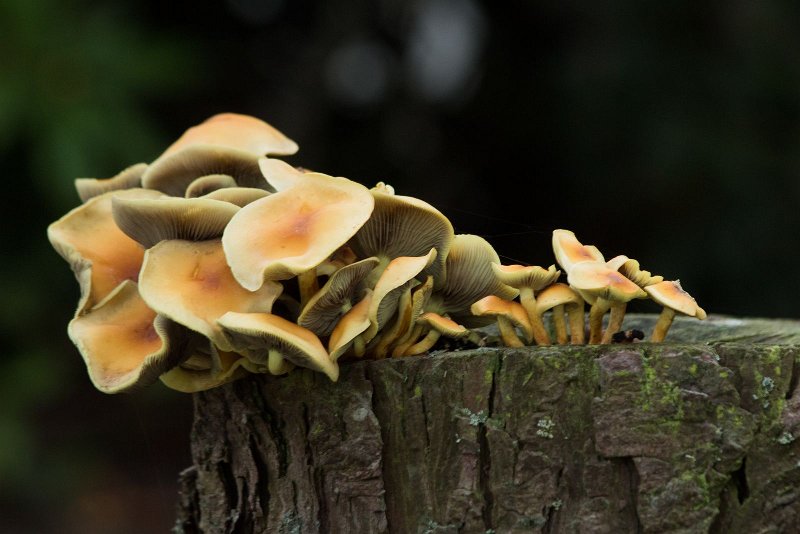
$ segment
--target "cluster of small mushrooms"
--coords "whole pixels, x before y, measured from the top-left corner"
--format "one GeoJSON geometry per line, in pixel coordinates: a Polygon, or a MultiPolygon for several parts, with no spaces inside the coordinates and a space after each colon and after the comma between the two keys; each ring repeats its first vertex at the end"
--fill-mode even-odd
{"type": "Polygon", "coordinates": [[[393,187],[380,183],[371,189],[350,180],[295,168],[272,156],[295,154],[298,145],[264,122],[244,115],[221,114],[191,128],[151,164],[137,164],[108,179],[78,179],[75,184],[83,204],[48,227],[51,245],[69,262],[81,287],[80,301],[67,331],[86,362],[91,380],[99,390],[113,394],[160,380],[170,388],[187,392],[201,391],[253,373],[284,374],[301,365],[337,379],[339,358],[377,358],[410,356],[427,352],[443,336],[481,345],[485,340],[474,328],[497,322],[504,345],[585,343],[585,303],[590,304],[588,343],[609,343],[620,329],[628,300],[649,297],[665,307],[651,340],[662,341],[676,312],[704,319],[705,313],[679,285],[640,269],[637,261],[620,255],[607,262],[595,247],[582,245],[569,230],[555,230],[552,241],[557,261],[566,274],[568,284],[558,283],[559,269],[502,264],[492,245],[477,235],[456,235],[448,219],[423,200],[394,194],[393,187]],[[553,340],[541,317],[552,313],[553,340]],[[610,310],[608,325],[603,331],[603,317],[610,310]]]}

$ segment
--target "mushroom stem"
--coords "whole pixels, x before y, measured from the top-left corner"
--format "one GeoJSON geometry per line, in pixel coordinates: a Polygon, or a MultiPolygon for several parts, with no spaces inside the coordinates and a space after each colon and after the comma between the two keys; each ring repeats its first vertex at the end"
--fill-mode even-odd
{"type": "Polygon", "coordinates": [[[476,332],[471,330],[467,337],[467,340],[471,343],[479,347],[483,346],[484,345],[484,341],[482,337],[476,332]]]}
{"type": "Polygon", "coordinates": [[[366,343],[362,335],[358,335],[353,342],[353,354],[359,358],[363,357],[366,351],[366,343]]]}
{"type": "Polygon", "coordinates": [[[597,298],[597,299],[590,309],[589,318],[590,333],[589,340],[589,344],[599,344],[602,340],[602,325],[603,317],[610,307],[610,303],[608,300],[601,298],[597,298]]]}
{"type": "Polygon", "coordinates": [[[662,312],[659,317],[654,329],[651,339],[652,342],[660,342],[664,340],[676,314],[675,310],[668,307],[664,307],[662,312]]]}
{"type": "Polygon", "coordinates": [[[300,306],[302,310],[314,294],[316,294],[319,289],[317,277],[315,268],[309,270],[297,275],[300,297],[300,306]]]}
{"type": "Polygon", "coordinates": [[[504,344],[508,347],[521,347],[525,346],[516,333],[515,329],[510,320],[502,316],[498,316],[497,321],[498,327],[504,344]]]}
{"type": "Polygon", "coordinates": [[[392,357],[398,357],[404,355],[405,351],[418,340],[422,332],[422,326],[417,324],[411,330],[404,338],[402,338],[392,351],[392,357]]]}
{"type": "Polygon", "coordinates": [[[567,334],[565,318],[565,312],[564,305],[561,304],[554,307],[552,311],[552,319],[556,334],[557,343],[560,345],[566,344],[568,339],[567,334]]]}
{"type": "Polygon", "coordinates": [[[614,334],[622,329],[623,320],[626,311],[627,303],[623,302],[614,301],[611,306],[609,323],[603,335],[601,342],[603,344],[610,344],[614,334]]]}
{"type": "Polygon", "coordinates": [[[405,356],[411,356],[421,354],[428,351],[436,343],[442,334],[437,330],[432,328],[428,332],[424,338],[420,341],[406,349],[402,355],[405,356]]]}
{"type": "Polygon", "coordinates": [[[533,289],[529,287],[522,287],[520,290],[520,302],[526,310],[533,332],[533,338],[538,345],[551,345],[550,338],[545,328],[541,317],[536,308],[536,302],[533,289]]]}
{"type": "Polygon", "coordinates": [[[584,307],[582,303],[581,305],[568,306],[570,337],[570,343],[573,345],[581,345],[585,343],[585,322],[584,307]]]}
{"type": "Polygon", "coordinates": [[[268,353],[268,369],[271,375],[280,375],[288,373],[294,366],[284,359],[278,350],[270,349],[268,353]]]}

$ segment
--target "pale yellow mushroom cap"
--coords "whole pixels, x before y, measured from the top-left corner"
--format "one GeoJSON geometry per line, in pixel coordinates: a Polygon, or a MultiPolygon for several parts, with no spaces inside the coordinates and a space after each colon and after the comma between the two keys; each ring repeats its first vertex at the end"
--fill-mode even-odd
{"type": "Polygon", "coordinates": [[[584,245],[578,241],[573,232],[561,229],[558,229],[553,231],[553,237],[552,241],[554,253],[557,261],[564,271],[568,273],[575,264],[587,261],[595,261],[604,262],[603,256],[596,247],[584,245]]]}
{"type": "Polygon", "coordinates": [[[617,271],[607,267],[604,262],[596,261],[585,261],[573,265],[568,275],[569,285],[583,293],[599,298],[621,302],[627,302],[635,298],[644,298],[648,295],[637,285],[617,271]]]}
{"type": "Polygon", "coordinates": [[[416,321],[417,324],[425,325],[432,329],[436,330],[445,336],[456,339],[465,337],[470,334],[470,330],[448,318],[433,312],[426,312],[419,317],[416,321]]]}
{"type": "Polygon", "coordinates": [[[128,189],[130,190],[108,192],[92,198],[82,205],[74,209],[48,227],[48,237],[55,250],[70,264],[81,286],[81,299],[76,313],[80,314],[95,305],[107,296],[124,280],[138,281],[139,271],[143,260],[144,250],[141,245],[127,235],[117,226],[112,215],[112,198],[145,199],[163,196],[160,192],[142,189],[128,189]]]}
{"type": "Polygon", "coordinates": [[[181,352],[181,335],[174,325],[157,317],[155,312],[147,306],[140,296],[134,282],[124,281],[101,303],[89,313],[74,318],[70,323],[68,329],[69,336],[85,360],[91,380],[100,391],[114,393],[150,384],[156,380],[159,375],[178,364],[183,356],[181,352]]]}
{"type": "Polygon", "coordinates": [[[679,281],[665,281],[643,288],[649,296],[660,305],[670,308],[685,315],[698,318],[702,320],[706,318],[706,312],[698,306],[694,298],[683,289],[679,281]]]}
{"type": "Polygon", "coordinates": [[[500,316],[510,320],[513,325],[520,327],[523,331],[527,339],[533,338],[533,330],[527,313],[523,306],[518,302],[506,300],[492,295],[490,295],[474,303],[471,307],[471,312],[477,316],[486,316],[495,317],[500,316]]]}
{"type": "Polygon", "coordinates": [[[646,286],[658,283],[664,280],[662,276],[653,276],[649,271],[641,270],[639,262],[624,255],[618,255],[605,263],[608,267],[621,273],[627,278],[642,288],[646,286]]]}
{"type": "Polygon", "coordinates": [[[235,113],[221,113],[211,117],[199,125],[191,127],[163,153],[161,157],[168,156],[188,147],[198,145],[208,145],[224,147],[249,153],[256,157],[260,157],[267,154],[280,155],[290,155],[296,153],[298,149],[297,144],[279,131],[267,123],[254,117],[235,113]]]}
{"type": "Polygon", "coordinates": [[[365,332],[370,325],[369,311],[373,294],[372,290],[367,289],[363,298],[346,313],[339,320],[331,333],[328,343],[328,349],[331,357],[334,361],[347,351],[352,344],[356,337],[365,332]]]}
{"type": "Polygon", "coordinates": [[[504,265],[492,263],[492,269],[500,282],[509,286],[519,289],[526,287],[531,289],[537,291],[550,285],[557,280],[561,273],[553,264],[548,269],[538,266],[504,265]]]}
{"type": "Polygon", "coordinates": [[[222,350],[231,350],[216,321],[227,312],[271,312],[273,303],[282,291],[281,283],[267,282],[254,293],[239,286],[226,262],[220,239],[196,242],[177,240],[163,241],[146,252],[139,281],[140,293],[147,304],[157,312],[207,337],[222,350]]]}
{"type": "Polygon", "coordinates": [[[536,304],[537,311],[540,315],[559,305],[584,305],[584,299],[575,291],[566,284],[560,283],[555,283],[544,289],[537,295],[536,304]]]}
{"type": "Polygon", "coordinates": [[[255,201],[240,209],[225,228],[222,241],[228,262],[236,279],[246,288],[252,291],[257,290],[265,280],[283,280],[315,268],[350,239],[369,218],[375,201],[367,188],[349,180],[310,172],[298,185],[255,201]]]}
{"type": "Polygon", "coordinates": [[[75,186],[79,196],[83,202],[107,192],[136,188],[141,188],[141,179],[143,174],[147,168],[147,164],[143,163],[139,163],[131,166],[125,169],[113,177],[106,179],[84,178],[79,178],[75,180],[75,186]]]}
{"type": "Polygon", "coordinates": [[[339,368],[335,361],[331,359],[318,337],[310,331],[276,315],[265,313],[246,313],[228,312],[217,321],[223,329],[229,344],[252,359],[254,352],[258,351],[275,350],[283,357],[296,365],[324,373],[334,382],[339,378],[339,368]]]}

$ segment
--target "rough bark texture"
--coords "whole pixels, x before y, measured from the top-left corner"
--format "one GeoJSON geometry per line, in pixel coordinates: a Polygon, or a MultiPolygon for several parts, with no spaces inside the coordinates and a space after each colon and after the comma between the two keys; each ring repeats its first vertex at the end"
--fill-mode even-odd
{"type": "MultiPolygon", "coordinates": [[[[797,322],[720,319],[703,323],[678,320],[666,343],[512,349],[482,349],[345,365],[336,385],[321,375],[300,371],[283,378],[256,377],[196,395],[192,450],[195,465],[183,473],[177,531],[310,533],[414,532],[440,533],[571,532],[795,532],[800,524],[800,438],[800,350],[800,326],[797,322]]],[[[642,316],[629,319],[649,331],[654,318],[642,316]]]]}

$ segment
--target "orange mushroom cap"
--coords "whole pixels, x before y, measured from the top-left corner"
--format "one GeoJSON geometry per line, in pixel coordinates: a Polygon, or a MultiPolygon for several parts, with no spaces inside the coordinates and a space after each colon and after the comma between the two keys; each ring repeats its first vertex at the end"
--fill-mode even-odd
{"type": "Polygon", "coordinates": [[[359,184],[343,178],[337,178],[310,172],[300,184],[250,203],[234,215],[224,232],[222,242],[228,262],[236,279],[246,288],[252,291],[257,290],[265,280],[284,280],[314,268],[350,239],[367,220],[372,212],[374,201],[368,190],[359,184]]]}
{"type": "Polygon", "coordinates": [[[662,282],[645,287],[644,290],[654,301],[663,306],[692,317],[696,317],[701,320],[706,318],[706,313],[702,308],[698,306],[696,300],[681,287],[680,281],[662,281],[662,282]]]}
{"type": "Polygon", "coordinates": [[[565,272],[569,273],[571,269],[575,264],[587,261],[604,261],[603,255],[596,247],[592,246],[584,245],[576,238],[574,233],[568,230],[558,229],[553,231],[553,235],[552,242],[555,256],[558,263],[565,272]]]}

